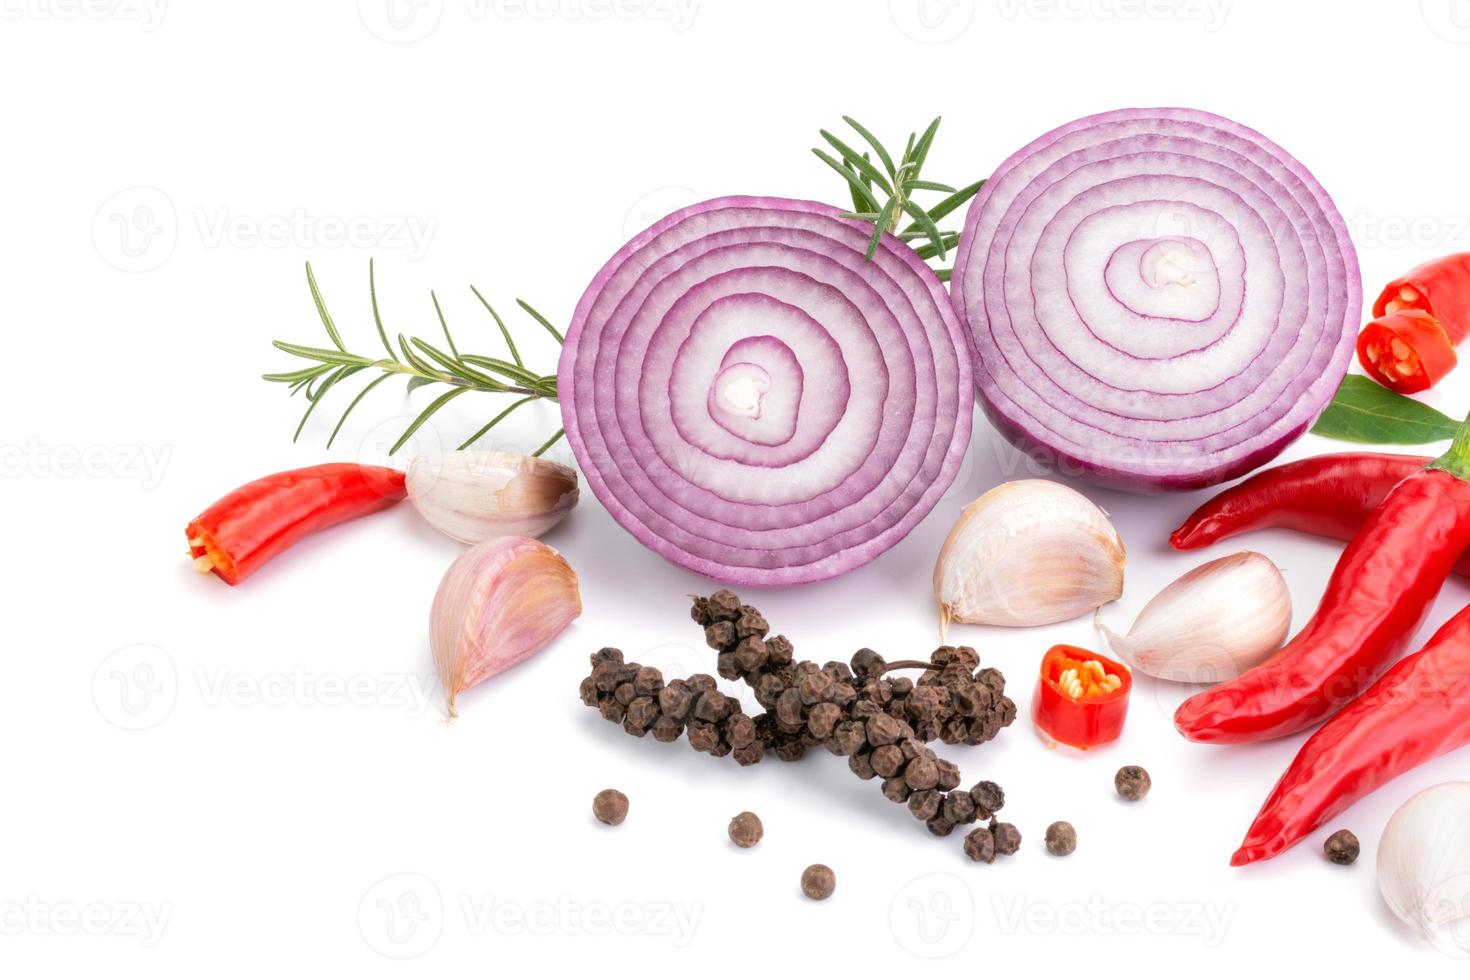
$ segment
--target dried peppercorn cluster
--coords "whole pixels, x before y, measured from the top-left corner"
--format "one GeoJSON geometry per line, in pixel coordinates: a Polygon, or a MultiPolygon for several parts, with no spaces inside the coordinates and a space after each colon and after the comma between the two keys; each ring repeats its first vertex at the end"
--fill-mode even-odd
{"type": "Polygon", "coordinates": [[[763,712],[747,715],[740,700],[717,691],[715,678],[703,673],[665,682],[658,669],[624,661],[621,651],[606,647],[591,656],[592,672],[581,684],[581,699],[637,737],[651,732],[659,741],[674,741],[684,734],[695,749],[717,756],[731,755],[744,766],[759,762],[768,752],[787,762],[799,759],[814,745],[848,758],[851,770],[864,780],[879,778],[886,798],[903,804],[936,835],[947,835],[957,826],[990,819],[1005,801],[1000,787],[987,781],[961,791],[959,768],[926,746],[929,741],[974,745],[986,742],[1014,720],[1017,707],[1004,693],[1004,678],[996,669],[980,669],[978,655],[967,647],[940,647],[927,662],[889,662],[870,649],[859,650],[848,663],[795,661],[792,643],[782,635],[771,636],[766,618],[726,589],[707,597],[694,597],[691,615],[718,656],[719,675],[748,684],[763,712]],[[885,676],[894,669],[922,669],[918,680],[885,676]]]}

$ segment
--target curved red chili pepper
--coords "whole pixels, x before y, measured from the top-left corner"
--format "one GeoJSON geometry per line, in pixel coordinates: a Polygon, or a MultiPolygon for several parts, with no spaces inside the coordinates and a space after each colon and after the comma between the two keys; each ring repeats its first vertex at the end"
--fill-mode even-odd
{"type": "Polygon", "coordinates": [[[187,525],[186,533],[197,570],[214,573],[231,586],[236,585],[264,563],[308,533],[386,508],[405,497],[405,473],[390,468],[342,463],[331,463],[278,473],[246,484],[220,499],[187,525]]]}
{"type": "Polygon", "coordinates": [[[1420,764],[1470,742],[1470,607],[1465,608],[1438,630],[1422,650],[1405,658],[1309,738],[1270,794],[1230,862],[1237,866],[1271,857],[1288,848],[1359,799],[1420,764]]]}
{"type": "Polygon", "coordinates": [[[1067,645],[1057,645],[1049,649],[1043,658],[1033,703],[1033,719],[1037,727],[1050,739],[1083,749],[1113,741],[1119,737],[1125,722],[1132,681],[1129,669],[1124,665],[1085,649],[1067,645]]]}
{"type": "Polygon", "coordinates": [[[1325,719],[1379,676],[1402,651],[1422,621],[1443,582],[1470,543],[1470,484],[1442,467],[1462,472],[1470,450],[1470,430],[1462,428],[1447,456],[1397,484],[1374,510],[1338,561],[1319,609],[1299,634],[1273,657],[1242,675],[1186,700],[1175,713],[1176,728],[1192,741],[1251,742],[1292,734],[1325,719]]]}
{"type": "Polygon", "coordinates": [[[1426,262],[1387,284],[1373,305],[1373,321],[1368,324],[1357,345],[1358,357],[1365,371],[1385,386],[1404,393],[1427,389],[1456,365],[1455,347],[1470,333],[1470,252],[1454,254],[1426,262]]]}
{"type": "MultiPolygon", "coordinates": [[[[1170,536],[1170,546],[1179,551],[1195,550],[1245,532],[1275,528],[1282,528],[1341,541],[1350,541],[1369,516],[1399,481],[1422,470],[1431,457],[1375,453],[1340,453],[1312,457],[1266,469],[1206,500],[1170,536]]],[[[1455,573],[1470,577],[1470,554],[1459,559],[1455,573]]]]}

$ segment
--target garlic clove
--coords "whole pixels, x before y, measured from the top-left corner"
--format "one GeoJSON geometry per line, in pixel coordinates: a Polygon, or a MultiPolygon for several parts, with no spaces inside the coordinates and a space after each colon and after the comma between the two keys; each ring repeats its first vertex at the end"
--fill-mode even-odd
{"type": "Polygon", "coordinates": [[[1115,655],[1143,674],[1162,679],[1188,683],[1215,683],[1232,678],[1264,661],[1280,648],[1289,633],[1292,611],[1289,589],[1277,566],[1268,557],[1253,551],[1243,551],[1201,564],[1174,581],[1145,605],[1126,635],[1120,635],[1101,622],[1100,612],[1094,622],[1115,655]]]}
{"type": "Polygon", "coordinates": [[[1456,957],[1470,956],[1470,833],[1470,782],[1448,782],[1425,789],[1407,800],[1391,817],[1380,838],[1377,855],[1377,875],[1380,892],[1388,908],[1420,936],[1441,951],[1456,957]]]}
{"type": "Polygon", "coordinates": [[[470,548],[449,567],[435,595],[430,616],[431,651],[441,683],[446,693],[450,717],[457,716],[455,698],[461,692],[525,660],[556,637],[582,612],[578,580],[568,563],[554,550],[532,538],[509,536],[484,541],[470,548]]]}
{"type": "Polygon", "coordinates": [[[416,457],[407,469],[406,486],[411,502],[428,523],[452,538],[469,544],[505,535],[541,536],[563,519],[577,503],[579,495],[577,475],[571,468],[554,462],[509,452],[463,450],[442,455],[416,457]]]}
{"type": "Polygon", "coordinates": [[[967,623],[1019,627],[1039,626],[1069,620],[1121,596],[1126,555],[1123,544],[1104,512],[1077,491],[1048,480],[1026,480],[1004,483],[965,507],[943,546],[934,571],[933,586],[939,606],[942,635],[951,620],[967,623]]]}

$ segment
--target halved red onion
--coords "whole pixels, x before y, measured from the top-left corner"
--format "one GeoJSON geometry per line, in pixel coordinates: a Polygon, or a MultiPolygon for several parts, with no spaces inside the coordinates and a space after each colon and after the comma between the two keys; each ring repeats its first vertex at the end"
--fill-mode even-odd
{"type": "Polygon", "coordinates": [[[700,203],[670,215],[632,239],[601,270],[576,307],[557,375],[567,437],[592,490],[620,523],[654,552],[706,576],[738,585],[788,585],[830,578],[862,565],[895,544],[926,515],[954,478],[968,444],[972,413],[970,345],[937,276],[900,240],[886,235],[870,263],[864,257],[871,226],[840,218],[838,210],[818,203],[733,196],[700,203]]]}
{"type": "Polygon", "coordinates": [[[959,246],[951,288],[955,307],[972,332],[980,401],[1001,433],[1027,452],[1099,483],[1144,491],[1194,489],[1238,476],[1270,460],[1307,428],[1330,400],[1348,365],[1361,315],[1361,286],[1356,256],[1343,220],[1325,191],[1302,165],[1265,137],[1229,119],[1190,109],[1127,109],[1079,119],[1042,136],[1004,162],[973,202],[959,246]]]}

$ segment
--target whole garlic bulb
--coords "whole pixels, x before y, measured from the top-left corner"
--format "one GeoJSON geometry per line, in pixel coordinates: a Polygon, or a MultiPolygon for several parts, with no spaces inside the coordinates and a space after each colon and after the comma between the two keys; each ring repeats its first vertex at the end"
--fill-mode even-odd
{"type": "Polygon", "coordinates": [[[407,496],[426,521],[439,530],[460,542],[473,543],[505,535],[540,536],[561,521],[575,506],[579,497],[577,474],[571,468],[551,461],[510,452],[462,450],[441,455],[416,457],[406,471],[407,496]]]}
{"type": "Polygon", "coordinates": [[[582,611],[578,580],[568,563],[554,550],[532,538],[508,536],[484,541],[468,549],[449,567],[435,595],[430,616],[431,652],[447,698],[450,717],[456,716],[455,699],[459,693],[527,659],[561,633],[582,611]]]}
{"type": "Polygon", "coordinates": [[[1470,956],[1470,831],[1470,782],[1448,782],[1425,789],[1406,801],[1391,817],[1380,838],[1377,855],[1377,876],[1381,895],[1390,909],[1422,938],[1442,951],[1457,957],[1470,956]]]}
{"type": "Polygon", "coordinates": [[[1071,619],[1121,596],[1126,555],[1122,542],[1104,512],[1081,494],[1061,484],[1040,479],[1007,482],[987,492],[964,509],[943,546],[934,571],[933,584],[940,611],[942,632],[951,620],[967,623],[1019,627],[1046,625],[1071,619]]]}
{"type": "Polygon", "coordinates": [[[1199,565],[1173,582],[1147,603],[1126,635],[1119,635],[1098,620],[1097,625],[1114,653],[1135,669],[1152,677],[1188,683],[1214,683],[1227,680],[1261,663],[1281,647],[1289,631],[1293,610],[1288,587],[1276,565],[1267,556],[1251,551],[1243,551],[1199,565]]]}

